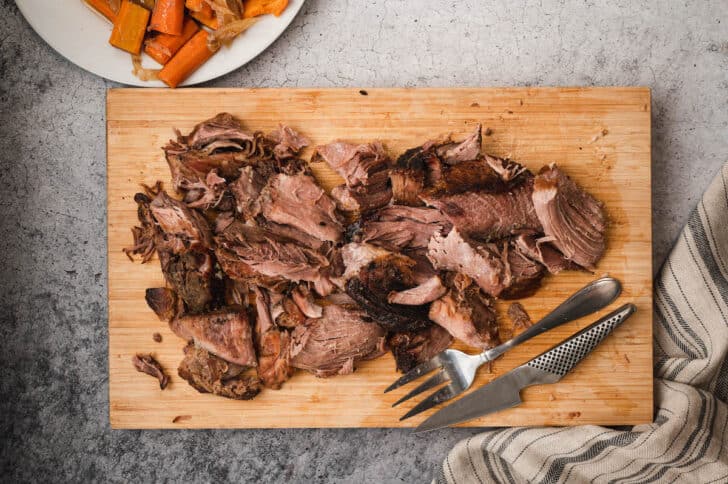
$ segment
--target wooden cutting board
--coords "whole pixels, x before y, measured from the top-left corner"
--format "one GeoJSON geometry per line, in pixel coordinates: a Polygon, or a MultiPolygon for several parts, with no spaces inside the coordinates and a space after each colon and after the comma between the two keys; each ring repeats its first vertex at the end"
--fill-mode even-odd
{"type": "MultiPolygon", "coordinates": [[[[148,264],[131,263],[121,250],[132,243],[130,228],[137,223],[134,196],[140,185],[162,180],[169,185],[170,174],[160,148],[174,135],[173,127],[187,133],[196,123],[225,110],[242,119],[247,129],[269,132],[281,121],[300,131],[318,145],[340,138],[355,142],[382,140],[393,156],[428,139],[452,132],[457,140],[479,123],[488,129],[483,150],[502,157],[509,156],[536,171],[544,164],[557,162],[573,179],[604,203],[610,220],[608,249],[595,274],[574,271],[546,277],[542,289],[522,302],[535,321],[596,276],[607,273],[623,281],[623,296],[602,314],[625,302],[635,302],[639,311],[559,384],[528,388],[522,393],[523,405],[469,422],[467,426],[634,424],[651,422],[653,411],[652,378],[652,348],[650,90],[645,88],[529,88],[507,89],[468,88],[464,89],[230,89],[112,89],[107,95],[110,421],[113,428],[401,427],[416,425],[433,411],[401,423],[397,419],[418,400],[393,409],[391,405],[406,390],[383,394],[382,390],[397,377],[391,355],[364,363],[351,375],[320,380],[300,370],[280,391],[265,390],[252,401],[236,401],[197,392],[176,375],[184,344],[144,303],[144,289],[165,284],[156,258],[148,264]],[[130,361],[135,352],[152,352],[171,376],[169,388],[161,392],[156,379],[136,372],[130,361]],[[160,344],[152,340],[154,331],[164,336],[160,344]]],[[[570,323],[527,342],[494,362],[491,374],[483,368],[474,386],[479,386],[530,359],[595,320],[596,316],[570,323]]],[[[319,163],[312,170],[327,190],[340,182],[338,177],[319,163]]],[[[502,329],[509,330],[506,317],[502,329]]],[[[497,305],[501,314],[506,304],[497,305]]]]}

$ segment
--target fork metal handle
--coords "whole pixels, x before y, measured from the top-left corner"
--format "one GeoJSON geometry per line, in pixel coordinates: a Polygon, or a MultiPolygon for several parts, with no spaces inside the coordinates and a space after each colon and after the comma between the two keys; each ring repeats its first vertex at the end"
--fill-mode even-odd
{"type": "Polygon", "coordinates": [[[593,313],[607,306],[617,298],[621,291],[621,285],[618,280],[610,277],[603,277],[592,282],[579,290],[541,320],[516,336],[500,345],[485,351],[480,355],[483,362],[491,361],[512,348],[544,332],[593,313]]]}

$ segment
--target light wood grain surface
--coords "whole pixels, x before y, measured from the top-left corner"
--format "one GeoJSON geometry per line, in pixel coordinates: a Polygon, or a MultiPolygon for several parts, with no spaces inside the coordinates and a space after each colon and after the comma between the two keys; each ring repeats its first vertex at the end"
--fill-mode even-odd
{"type": "MultiPolygon", "coordinates": [[[[623,296],[602,314],[625,302],[635,302],[639,311],[558,384],[525,389],[521,406],[469,422],[465,426],[636,424],[652,421],[652,345],[650,118],[650,91],[645,88],[533,88],[504,89],[468,88],[464,89],[368,89],[365,96],[357,89],[112,89],[107,95],[110,420],[113,428],[399,427],[416,425],[433,411],[401,423],[397,419],[417,401],[394,408],[390,406],[403,392],[381,393],[397,376],[391,355],[363,363],[354,374],[322,380],[300,371],[278,391],[265,390],[252,401],[235,401],[197,392],[176,374],[184,344],[145,306],[144,289],[165,284],[156,258],[148,264],[131,263],[121,251],[132,243],[130,228],[137,223],[134,197],[140,183],[169,182],[169,173],[161,148],[173,135],[173,127],[187,133],[195,124],[224,110],[238,116],[249,130],[272,131],[280,121],[306,134],[316,145],[339,139],[357,142],[381,139],[393,156],[428,139],[451,132],[457,137],[469,132],[476,122],[493,132],[484,138],[484,152],[511,157],[534,170],[556,161],[572,178],[605,203],[610,220],[608,249],[595,274],[570,272],[548,277],[538,294],[521,301],[535,321],[594,277],[607,273],[623,281],[623,296]],[[152,352],[171,376],[170,386],[161,392],[155,379],[136,372],[129,361],[135,352],[152,352]],[[153,342],[152,333],[162,333],[162,343],[153,342]]],[[[595,316],[555,329],[514,349],[495,362],[491,374],[481,370],[476,387],[521,364],[593,321],[595,316]]],[[[320,164],[313,165],[314,174],[328,190],[340,179],[320,164]]],[[[507,304],[498,304],[501,314],[507,304]]]]}

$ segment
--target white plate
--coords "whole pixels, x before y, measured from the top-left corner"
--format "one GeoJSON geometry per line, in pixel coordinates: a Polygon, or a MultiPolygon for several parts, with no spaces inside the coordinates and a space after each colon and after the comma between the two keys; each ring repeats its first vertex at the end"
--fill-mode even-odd
{"type": "MultiPolygon", "coordinates": [[[[141,81],[132,75],[131,55],[107,44],[112,25],[103,17],[94,12],[80,0],[16,0],[16,4],[33,29],[54,49],[73,63],[92,73],[114,81],[130,85],[153,87],[164,87],[161,81],[141,81]]],[[[247,63],[261,53],[278,38],[291,22],[302,6],[305,0],[290,0],[286,9],[280,17],[266,15],[234,41],[229,47],[224,47],[187,79],[182,85],[191,85],[207,81],[228,73],[247,63]]],[[[156,68],[160,66],[147,56],[143,56],[144,67],[156,68]]]]}

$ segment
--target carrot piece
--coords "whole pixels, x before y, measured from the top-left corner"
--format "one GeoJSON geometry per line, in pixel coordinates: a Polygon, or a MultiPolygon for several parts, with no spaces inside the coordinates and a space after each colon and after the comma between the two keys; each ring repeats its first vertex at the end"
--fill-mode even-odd
{"type": "Polygon", "coordinates": [[[245,0],[244,5],[244,18],[249,18],[261,15],[272,14],[276,16],[280,16],[288,5],[288,0],[245,0]]]}
{"type": "Polygon", "coordinates": [[[216,30],[219,26],[219,24],[214,11],[207,3],[202,3],[202,7],[198,10],[193,10],[189,7],[190,11],[190,15],[202,24],[207,27],[216,30]]]}
{"type": "Polygon", "coordinates": [[[150,14],[148,10],[136,4],[129,0],[124,0],[119,8],[111,35],[109,39],[109,43],[114,46],[133,54],[139,54],[140,52],[150,14]]]}
{"type": "Polygon", "coordinates": [[[86,4],[91,7],[111,22],[114,23],[115,19],[117,15],[115,11],[111,7],[107,0],[84,0],[86,4]]]}
{"type": "Polygon", "coordinates": [[[149,29],[172,35],[181,35],[183,30],[184,14],[184,0],[157,0],[154,6],[149,29]]]}
{"type": "Polygon", "coordinates": [[[177,36],[161,33],[157,33],[146,40],[144,50],[146,54],[162,65],[166,64],[175,54],[199,29],[197,24],[191,17],[186,17],[183,26],[183,30],[181,35],[177,36]]]}
{"type": "Polygon", "coordinates": [[[204,5],[207,5],[205,1],[206,0],[186,0],[185,5],[187,9],[194,12],[198,12],[202,9],[204,5]]]}
{"type": "Polygon", "coordinates": [[[166,83],[170,87],[175,88],[213,55],[216,51],[210,50],[208,46],[208,35],[207,31],[201,29],[187,42],[181,48],[164,66],[159,74],[159,79],[166,83]]]}

